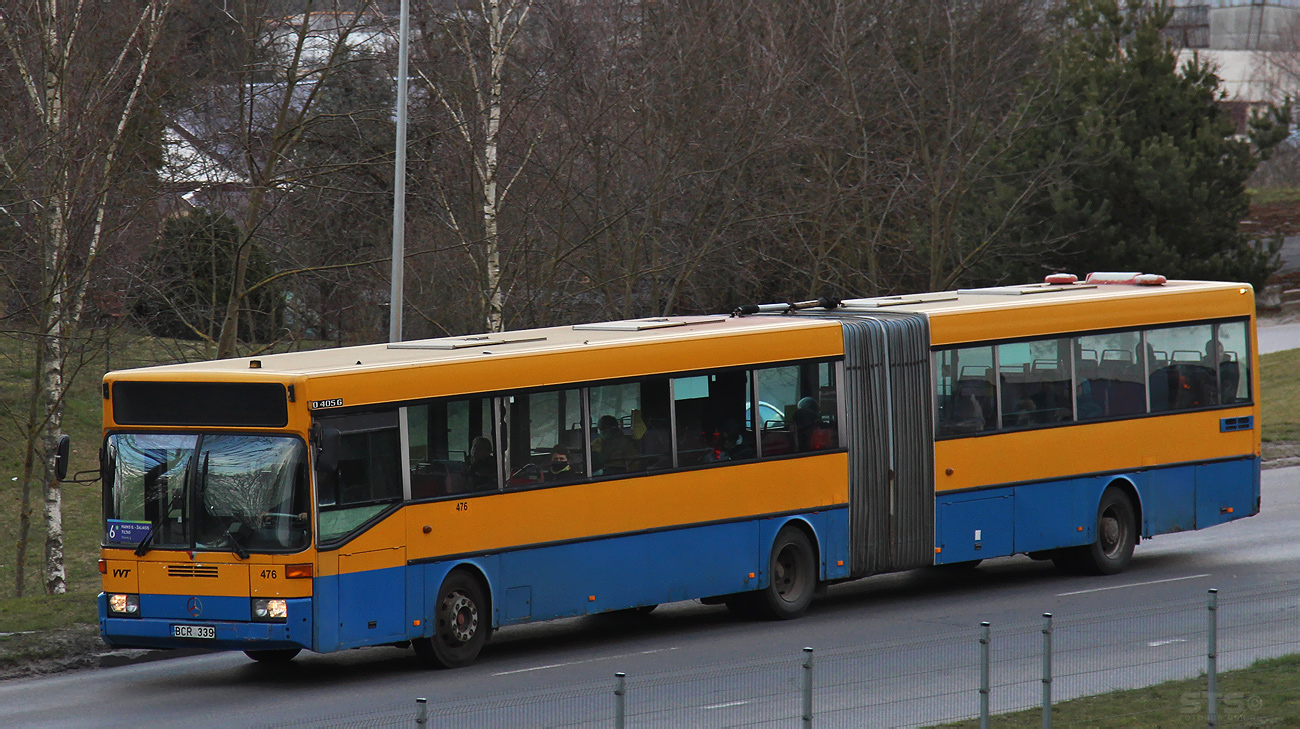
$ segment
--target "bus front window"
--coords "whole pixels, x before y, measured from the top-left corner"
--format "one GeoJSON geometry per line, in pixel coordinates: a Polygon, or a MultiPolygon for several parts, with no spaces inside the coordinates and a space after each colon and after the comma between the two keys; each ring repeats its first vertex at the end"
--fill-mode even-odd
{"type": "Polygon", "coordinates": [[[138,545],[147,539],[147,548],[177,548],[247,552],[297,551],[310,543],[310,521],[305,451],[302,441],[292,437],[233,435],[114,434],[108,439],[105,510],[105,543],[110,546],[138,545]]]}

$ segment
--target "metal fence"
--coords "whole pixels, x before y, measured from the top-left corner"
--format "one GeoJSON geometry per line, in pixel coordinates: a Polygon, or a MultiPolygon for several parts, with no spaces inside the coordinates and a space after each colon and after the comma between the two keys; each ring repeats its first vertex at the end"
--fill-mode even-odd
{"type": "Polygon", "coordinates": [[[443,701],[432,684],[428,695],[389,710],[313,719],[302,724],[356,727],[730,727],[734,726],[903,727],[959,723],[966,727],[1005,723],[998,714],[1031,710],[1017,725],[1047,727],[1062,709],[1059,703],[1118,690],[1157,686],[1144,694],[1136,712],[1120,718],[1109,704],[1090,710],[1090,700],[1070,703],[1069,724],[1127,720],[1126,726],[1262,726],[1295,721],[1300,714],[1300,680],[1291,688],[1219,689],[1220,673],[1247,667],[1259,660],[1300,652],[1300,582],[1272,588],[1233,592],[1196,592],[1181,600],[1115,609],[1058,619],[1046,614],[1032,621],[1004,625],[973,623],[969,629],[916,640],[887,641],[826,649],[811,646],[798,655],[696,667],[647,675],[612,674],[607,681],[570,684],[473,700],[443,701]],[[1159,688],[1162,683],[1188,679],[1196,681],[1159,688]]]}

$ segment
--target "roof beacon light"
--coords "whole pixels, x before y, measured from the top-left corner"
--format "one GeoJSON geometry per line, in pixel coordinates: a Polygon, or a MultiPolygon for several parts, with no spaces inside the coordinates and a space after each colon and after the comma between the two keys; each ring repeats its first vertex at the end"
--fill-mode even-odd
{"type": "Polygon", "coordinates": [[[1086,284],[1123,284],[1153,286],[1164,285],[1167,281],[1166,276],[1155,274],[1143,274],[1136,272],[1094,272],[1087,275],[1086,284]]]}
{"type": "Polygon", "coordinates": [[[1045,276],[1044,283],[1051,285],[1060,285],[1073,284],[1078,281],[1078,276],[1067,273],[1055,273],[1045,276]]]}
{"type": "Polygon", "coordinates": [[[1142,274],[1136,278],[1134,282],[1138,285],[1155,286],[1163,285],[1167,282],[1167,278],[1165,276],[1157,274],[1142,274]]]}

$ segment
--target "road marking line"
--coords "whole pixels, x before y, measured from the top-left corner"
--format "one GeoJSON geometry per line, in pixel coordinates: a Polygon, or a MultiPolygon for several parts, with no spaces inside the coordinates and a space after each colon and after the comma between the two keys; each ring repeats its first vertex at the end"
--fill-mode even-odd
{"type": "Polygon", "coordinates": [[[1186,639],[1167,639],[1163,640],[1159,640],[1148,642],[1148,647],[1159,647],[1171,644],[1188,642],[1186,639]]]}
{"type": "Polygon", "coordinates": [[[1158,584],[1208,577],[1211,576],[1208,573],[1202,574],[1135,583],[1082,590],[1056,594],[1058,597],[1075,595],[1105,591],[1158,584]]]}
{"type": "Polygon", "coordinates": [[[748,700],[741,700],[711,705],[702,706],[700,710],[711,710],[731,707],[743,705],[750,703],[748,700]]]}
{"type": "Polygon", "coordinates": [[[668,647],[670,648],[655,649],[629,654],[623,654],[557,664],[551,664],[507,671],[494,673],[493,676],[502,676],[550,669],[629,657],[635,655],[647,655],[677,650],[677,647],[668,647]]]}
{"type": "Polygon", "coordinates": [[[571,665],[575,665],[572,663],[562,663],[560,664],[553,664],[540,666],[495,673],[491,675],[495,676],[501,676],[549,669],[571,665]]]}

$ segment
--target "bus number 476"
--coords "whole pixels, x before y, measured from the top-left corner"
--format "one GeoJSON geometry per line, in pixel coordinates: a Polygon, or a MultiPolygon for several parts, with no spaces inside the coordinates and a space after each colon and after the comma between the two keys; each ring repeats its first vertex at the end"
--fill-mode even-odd
{"type": "Polygon", "coordinates": [[[277,571],[273,569],[265,569],[261,571],[261,577],[265,579],[273,579],[277,578],[277,571]]]}

